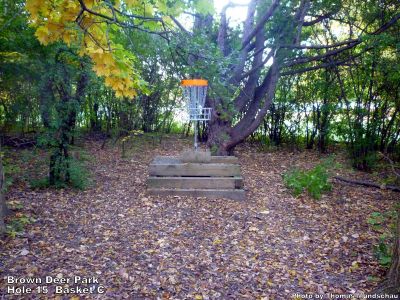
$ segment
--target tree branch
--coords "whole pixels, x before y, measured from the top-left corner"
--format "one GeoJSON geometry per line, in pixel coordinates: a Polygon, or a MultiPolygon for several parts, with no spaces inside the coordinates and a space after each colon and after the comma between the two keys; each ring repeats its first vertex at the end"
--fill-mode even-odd
{"type": "MultiPolygon", "coordinates": [[[[249,52],[250,45],[247,45],[247,46],[241,49],[240,52],[239,60],[236,64],[233,69],[232,75],[228,82],[231,84],[238,84],[239,81],[238,81],[245,66],[246,59],[249,52]]],[[[242,40],[242,44],[250,33],[254,22],[254,17],[256,9],[257,1],[258,0],[253,0],[249,3],[248,8],[247,15],[246,19],[244,23],[243,35],[242,40]]]]}
{"type": "Polygon", "coordinates": [[[309,21],[304,21],[303,24],[304,27],[311,26],[321,22],[326,19],[332,16],[335,12],[329,12],[329,13],[322,15],[316,17],[316,19],[309,21]]]}
{"type": "Polygon", "coordinates": [[[360,185],[368,187],[372,187],[382,189],[387,189],[396,192],[400,192],[400,187],[392,185],[382,185],[372,182],[360,180],[355,180],[346,178],[339,176],[334,176],[333,178],[338,180],[344,182],[352,184],[360,185]]]}
{"type": "Polygon", "coordinates": [[[290,71],[284,72],[281,73],[281,76],[286,76],[304,73],[307,72],[317,70],[334,66],[344,65],[345,63],[349,62],[350,59],[345,59],[347,60],[336,61],[332,61],[328,63],[320,64],[316,66],[303,68],[290,71]]]}
{"type": "Polygon", "coordinates": [[[184,28],[184,27],[175,17],[171,16],[169,16],[178,27],[181,30],[186,33],[190,35],[192,35],[191,32],[190,32],[184,28]]]}
{"type": "Polygon", "coordinates": [[[345,45],[359,41],[359,39],[352,39],[344,41],[335,43],[336,44],[324,45],[283,45],[279,46],[282,48],[291,49],[313,49],[317,50],[333,48],[345,45]]]}
{"type": "Polygon", "coordinates": [[[397,177],[400,179],[400,174],[396,169],[394,165],[393,159],[392,161],[388,156],[381,152],[381,155],[389,162],[393,172],[396,176],[397,177]]]}
{"type": "Polygon", "coordinates": [[[267,21],[271,18],[278,6],[279,6],[280,2],[279,0],[274,0],[269,8],[261,18],[257,25],[254,28],[245,38],[242,43],[242,49],[246,47],[257,33],[257,32],[263,28],[267,21]]]}
{"type": "Polygon", "coordinates": [[[283,66],[284,68],[289,67],[300,64],[302,64],[310,62],[324,59],[328,57],[336,55],[342,52],[353,48],[357,45],[361,43],[361,41],[357,41],[355,42],[350,44],[344,47],[337,49],[332,50],[320,55],[308,57],[302,57],[293,59],[292,61],[284,64],[283,66]]]}
{"type": "Polygon", "coordinates": [[[294,45],[299,45],[300,41],[300,38],[303,25],[304,18],[306,13],[309,8],[310,4],[310,0],[302,0],[300,7],[297,12],[296,15],[296,20],[298,24],[297,27],[297,31],[294,42],[294,45]]]}
{"type": "MultiPolygon", "coordinates": [[[[333,56],[345,51],[353,48],[363,42],[360,36],[359,38],[341,42],[331,45],[324,46],[327,48],[330,48],[343,45],[348,45],[341,48],[336,49],[328,51],[325,53],[320,55],[308,57],[302,57],[296,58],[283,65],[284,68],[296,65],[324,59],[328,57],[333,56]]],[[[374,31],[371,35],[377,35],[385,31],[395,24],[400,18],[400,14],[397,14],[387,22],[381,26],[381,27],[374,31]]],[[[299,49],[307,48],[303,46],[289,45],[284,47],[286,48],[290,47],[295,48],[301,48],[299,49]]],[[[318,48],[324,49],[321,45],[318,48]]]]}

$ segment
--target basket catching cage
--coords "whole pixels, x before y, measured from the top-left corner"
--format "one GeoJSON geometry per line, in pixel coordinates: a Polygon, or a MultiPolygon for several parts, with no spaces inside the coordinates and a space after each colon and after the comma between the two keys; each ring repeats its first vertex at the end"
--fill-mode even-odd
{"type": "Polygon", "coordinates": [[[181,81],[181,85],[183,89],[184,96],[187,102],[187,109],[189,116],[189,120],[194,121],[205,121],[210,120],[211,116],[211,108],[204,107],[206,96],[208,84],[207,80],[199,79],[189,79],[181,81]]]}
{"type": "Polygon", "coordinates": [[[189,116],[189,120],[195,122],[194,127],[194,147],[197,152],[198,147],[197,138],[197,122],[210,120],[211,116],[211,108],[204,107],[205,103],[206,96],[208,84],[207,80],[201,79],[187,79],[181,81],[181,85],[183,89],[183,93],[185,98],[187,102],[187,109],[189,116]]]}

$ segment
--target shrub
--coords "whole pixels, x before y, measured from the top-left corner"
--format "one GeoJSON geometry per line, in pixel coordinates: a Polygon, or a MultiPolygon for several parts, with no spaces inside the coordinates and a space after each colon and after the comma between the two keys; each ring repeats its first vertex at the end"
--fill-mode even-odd
{"type": "Polygon", "coordinates": [[[328,181],[329,177],[328,170],[328,163],[325,162],[316,166],[312,169],[307,171],[303,170],[295,169],[288,172],[283,175],[284,182],[287,187],[292,191],[293,195],[297,197],[305,191],[306,191],[315,199],[320,199],[323,192],[330,191],[331,189],[331,185],[328,181]]]}
{"type": "Polygon", "coordinates": [[[75,159],[70,161],[69,171],[70,173],[70,183],[72,187],[82,190],[86,189],[90,184],[91,183],[90,174],[87,168],[86,164],[81,161],[75,159]]]}
{"type": "MultiPolygon", "coordinates": [[[[85,189],[91,184],[90,173],[88,170],[87,165],[84,154],[78,159],[70,158],[65,164],[60,167],[67,169],[69,174],[69,181],[62,180],[55,181],[54,188],[65,188],[68,186],[81,190],[85,189]]],[[[37,178],[29,180],[30,187],[38,189],[45,188],[49,187],[49,181],[48,176],[44,178],[37,178]]]]}

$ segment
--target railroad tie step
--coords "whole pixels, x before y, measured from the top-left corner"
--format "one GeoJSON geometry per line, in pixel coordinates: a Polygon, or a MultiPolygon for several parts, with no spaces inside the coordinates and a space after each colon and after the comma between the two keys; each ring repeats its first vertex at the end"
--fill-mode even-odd
{"type": "Polygon", "coordinates": [[[152,195],[167,196],[185,196],[196,197],[219,198],[225,198],[235,200],[245,200],[246,198],[245,191],[242,189],[176,189],[164,188],[166,189],[158,188],[149,188],[148,193],[152,195]]]}
{"type": "Polygon", "coordinates": [[[172,177],[165,177],[149,176],[147,183],[149,188],[169,188],[176,189],[174,188],[187,189],[239,189],[243,187],[243,178],[238,176],[234,177],[172,177]]]}

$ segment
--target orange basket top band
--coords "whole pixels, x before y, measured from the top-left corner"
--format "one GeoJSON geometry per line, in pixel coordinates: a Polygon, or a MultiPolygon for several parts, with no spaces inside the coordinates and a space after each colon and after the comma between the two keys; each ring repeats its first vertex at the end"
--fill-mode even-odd
{"type": "Polygon", "coordinates": [[[207,80],[199,79],[185,79],[187,80],[182,80],[181,83],[182,86],[206,86],[208,85],[208,81],[207,80]]]}

